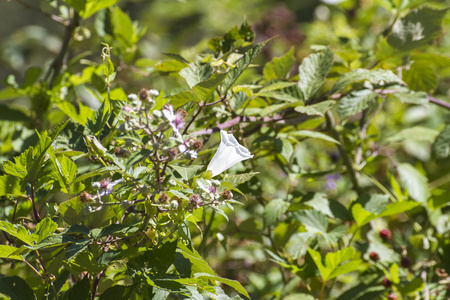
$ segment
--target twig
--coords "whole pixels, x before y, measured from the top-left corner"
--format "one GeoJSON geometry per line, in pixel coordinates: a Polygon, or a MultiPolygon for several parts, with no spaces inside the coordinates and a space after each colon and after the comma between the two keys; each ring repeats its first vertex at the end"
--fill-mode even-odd
{"type": "Polygon", "coordinates": [[[21,0],[14,0],[18,3],[22,5],[28,9],[38,12],[47,17],[48,17],[53,20],[62,25],[66,25],[66,21],[63,19],[55,15],[51,14],[45,12],[40,9],[30,5],[27,3],[21,0]]]}
{"type": "Polygon", "coordinates": [[[58,54],[53,61],[50,66],[45,77],[48,78],[52,73],[52,76],[49,82],[49,87],[52,87],[54,81],[59,74],[63,65],[64,59],[68,50],[70,41],[71,41],[75,30],[79,23],[80,17],[78,13],[74,11],[72,20],[67,24],[65,34],[61,48],[58,54]]]}
{"type": "Polygon", "coordinates": [[[185,135],[186,134],[188,129],[191,125],[201,112],[203,107],[202,103],[200,103],[199,106],[199,108],[197,112],[191,119],[187,125],[186,125],[184,130],[182,134],[183,135],[185,135]]]}
{"type": "Polygon", "coordinates": [[[444,101],[433,97],[429,95],[427,95],[428,99],[430,102],[446,108],[449,109],[450,109],[450,103],[444,101]]]}

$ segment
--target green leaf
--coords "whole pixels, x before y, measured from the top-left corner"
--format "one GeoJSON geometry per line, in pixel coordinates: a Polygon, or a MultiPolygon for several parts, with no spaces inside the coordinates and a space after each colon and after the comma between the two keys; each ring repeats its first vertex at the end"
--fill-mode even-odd
{"type": "Polygon", "coordinates": [[[91,297],[90,288],[90,281],[88,277],[90,277],[85,275],[82,280],[77,283],[70,289],[67,291],[68,300],[73,300],[90,299],[91,297]]]}
{"type": "Polygon", "coordinates": [[[305,204],[314,209],[321,212],[325,215],[331,218],[335,218],[330,208],[330,204],[328,199],[327,198],[325,193],[314,193],[313,195],[309,194],[303,198],[304,204],[305,204]],[[308,197],[308,196],[312,196],[313,197],[308,197]]]}
{"type": "Polygon", "coordinates": [[[436,138],[433,145],[433,152],[438,159],[444,159],[449,157],[450,155],[450,125],[447,125],[439,134],[436,138]]]}
{"type": "Polygon", "coordinates": [[[232,86],[243,72],[250,64],[254,58],[258,55],[261,50],[269,40],[266,40],[256,45],[251,49],[244,54],[243,57],[238,60],[236,64],[236,67],[231,70],[228,74],[224,81],[222,86],[223,88],[223,94],[225,95],[232,86]]]}
{"type": "Polygon", "coordinates": [[[7,259],[12,259],[19,260],[23,261],[24,260],[22,256],[21,255],[13,254],[15,253],[20,249],[12,246],[4,245],[0,245],[0,258],[7,259]]]}
{"type": "Polygon", "coordinates": [[[280,57],[275,57],[269,62],[264,66],[263,72],[265,80],[269,81],[275,79],[286,79],[292,66],[295,61],[293,54],[294,54],[294,47],[291,47],[289,51],[284,55],[280,57]]]}
{"type": "Polygon", "coordinates": [[[358,227],[362,227],[364,225],[368,223],[377,217],[376,215],[365,210],[360,203],[357,203],[352,206],[351,211],[356,223],[357,223],[358,227]]]}
{"type": "Polygon", "coordinates": [[[84,134],[87,135],[96,135],[102,132],[105,127],[107,122],[110,117],[112,112],[111,105],[110,101],[106,98],[103,102],[99,109],[96,111],[93,119],[88,119],[84,130],[84,134]]]}
{"type": "Polygon", "coordinates": [[[405,285],[399,286],[397,287],[401,294],[404,295],[412,295],[417,293],[418,292],[423,290],[424,288],[424,282],[422,278],[418,277],[417,277],[413,279],[405,285]]]}
{"type": "Polygon", "coordinates": [[[17,276],[0,276],[0,293],[1,293],[9,297],[10,300],[32,300],[37,298],[33,291],[26,282],[25,280],[17,276]]]}
{"type": "Polygon", "coordinates": [[[287,162],[289,162],[291,157],[293,153],[293,147],[290,141],[284,138],[279,138],[275,140],[274,144],[276,152],[280,154],[286,161],[287,162]]]}
{"type": "Polygon", "coordinates": [[[358,270],[360,268],[363,261],[361,260],[354,260],[339,266],[331,272],[327,278],[327,280],[333,279],[334,278],[340,275],[358,270]]]}
{"type": "Polygon", "coordinates": [[[23,183],[19,178],[12,175],[2,175],[4,176],[0,176],[0,195],[9,195],[17,197],[27,197],[25,189],[23,183]]]}
{"type": "Polygon", "coordinates": [[[440,35],[442,29],[441,28],[442,21],[446,13],[447,9],[437,10],[427,7],[423,7],[419,9],[413,10],[404,17],[396,21],[387,39],[388,43],[392,46],[402,51],[407,51],[430,44],[435,39],[440,35]]]}
{"type": "Polygon", "coordinates": [[[223,278],[207,273],[196,273],[193,275],[197,278],[201,278],[207,280],[217,281],[227,285],[233,288],[240,293],[248,298],[250,298],[249,294],[247,292],[243,286],[237,281],[223,278]]]}
{"type": "Polygon", "coordinates": [[[354,91],[349,95],[342,98],[339,103],[338,108],[338,112],[341,118],[345,119],[369,107],[370,104],[376,99],[377,95],[376,93],[370,90],[361,90],[359,91],[354,91]]]}
{"type": "Polygon", "coordinates": [[[192,88],[201,82],[208,80],[212,75],[214,71],[214,70],[209,63],[204,63],[196,62],[198,63],[193,63],[189,64],[186,68],[182,69],[179,73],[179,75],[185,79],[190,88],[192,88]]]}
{"type": "Polygon", "coordinates": [[[33,240],[37,241],[37,243],[39,243],[46,238],[54,233],[58,227],[58,224],[52,220],[48,217],[47,217],[42,220],[36,225],[35,231],[31,236],[33,240]]]}
{"type": "Polygon", "coordinates": [[[332,100],[331,100],[327,100],[311,105],[303,106],[299,106],[295,107],[295,111],[299,112],[299,113],[308,115],[313,116],[319,116],[324,117],[326,111],[327,111],[337,102],[332,100]]]}
{"type": "Polygon", "coordinates": [[[86,250],[90,243],[90,240],[81,239],[76,241],[66,249],[66,257],[69,262],[76,258],[77,254],[78,255],[85,250],[86,250]]]}
{"type": "Polygon", "coordinates": [[[315,53],[310,55],[304,59],[299,67],[299,80],[298,84],[305,100],[309,100],[319,89],[323,84],[329,71],[333,64],[333,55],[332,51],[327,47],[323,52],[315,53]]]}
{"type": "MultiPolygon", "coordinates": [[[[398,92],[391,94],[388,95],[389,98],[393,98],[399,100],[403,103],[407,103],[426,106],[429,102],[429,100],[426,92],[415,92],[411,90],[407,90],[409,91],[402,92],[398,92]]],[[[406,83],[410,82],[410,80],[409,79],[405,79],[406,83]]]]}
{"type": "Polygon", "coordinates": [[[17,224],[13,225],[7,221],[0,221],[0,230],[2,230],[6,233],[10,235],[15,237],[25,243],[29,245],[33,245],[34,240],[31,235],[26,228],[22,226],[17,224]]]}
{"type": "Polygon", "coordinates": [[[282,215],[285,214],[290,205],[290,203],[285,201],[281,199],[275,199],[271,201],[264,207],[263,218],[264,223],[264,227],[268,227],[275,224],[282,215]]]}
{"type": "Polygon", "coordinates": [[[137,288],[137,284],[132,284],[134,285],[116,285],[111,287],[107,289],[100,295],[99,300],[128,300],[133,298],[132,295],[134,294],[134,290],[137,288]]]}
{"type": "Polygon", "coordinates": [[[231,184],[235,187],[249,180],[254,176],[260,173],[256,172],[249,172],[251,173],[247,173],[236,175],[228,175],[228,174],[223,177],[223,181],[229,182],[231,184]]]}
{"type": "Polygon", "coordinates": [[[14,109],[6,105],[0,105],[0,120],[3,121],[24,122],[28,122],[31,118],[26,114],[22,110],[14,109]]]}
{"type": "Polygon", "coordinates": [[[185,245],[181,242],[179,242],[176,251],[180,253],[187,259],[191,262],[192,266],[191,266],[193,274],[198,273],[205,273],[215,276],[214,272],[208,264],[198,253],[195,249],[191,250],[185,245]]]}
{"type": "Polygon", "coordinates": [[[430,194],[428,188],[428,179],[417,170],[411,165],[406,163],[402,163],[397,166],[397,170],[403,187],[409,192],[409,196],[413,199],[419,202],[425,202],[428,198],[430,194]]]}
{"type": "Polygon", "coordinates": [[[192,165],[188,167],[184,167],[176,165],[168,165],[172,168],[179,173],[184,180],[189,180],[193,178],[196,174],[198,170],[202,169],[204,167],[201,165],[192,165]]]}
{"type": "Polygon", "coordinates": [[[340,142],[329,136],[323,133],[315,131],[305,130],[297,130],[299,131],[288,132],[289,136],[300,137],[308,137],[318,139],[320,139],[337,144],[340,144],[340,142]]]}
{"type": "Polygon", "coordinates": [[[116,6],[112,8],[111,7],[110,12],[111,23],[113,26],[113,34],[116,40],[122,47],[126,49],[134,47],[138,40],[135,27],[129,16],[124,12],[117,6],[116,6]]]}
{"type": "Polygon", "coordinates": [[[109,7],[114,5],[119,1],[117,0],[104,0],[100,1],[94,0],[86,0],[86,3],[84,12],[82,13],[82,17],[86,19],[88,18],[97,12],[101,10],[109,7]]]}
{"type": "Polygon", "coordinates": [[[297,85],[295,84],[297,83],[293,82],[277,81],[279,82],[275,82],[268,85],[263,88],[256,94],[254,95],[259,95],[259,93],[263,93],[276,90],[283,89],[292,86],[297,85]]]}
{"type": "Polygon", "coordinates": [[[380,70],[382,69],[374,70],[361,69],[357,69],[344,74],[340,77],[332,89],[330,93],[335,93],[343,89],[349,85],[352,84],[364,81],[368,81],[372,84],[377,85],[383,85],[393,83],[403,84],[403,81],[390,70],[380,70]]]}
{"type": "Polygon", "coordinates": [[[410,140],[422,142],[427,142],[432,143],[438,135],[440,133],[436,130],[420,126],[415,126],[408,128],[404,129],[390,137],[385,141],[389,143],[400,142],[407,140],[410,140]]]}
{"type": "Polygon", "coordinates": [[[81,202],[78,198],[74,198],[74,199],[61,203],[58,209],[58,211],[62,216],[65,222],[70,225],[81,224],[83,221],[85,217],[83,210],[83,209],[86,205],[85,203],[81,202]]]}
{"type": "Polygon", "coordinates": [[[328,220],[326,216],[322,212],[315,210],[304,210],[298,211],[293,214],[295,219],[302,223],[306,228],[308,232],[315,233],[319,233],[323,234],[327,232],[328,224],[328,220]]]}
{"type": "Polygon", "coordinates": [[[411,90],[429,92],[434,90],[438,87],[439,78],[434,66],[429,62],[425,60],[417,60],[411,62],[408,69],[404,70],[402,73],[402,77],[404,81],[408,86],[411,90]]]}

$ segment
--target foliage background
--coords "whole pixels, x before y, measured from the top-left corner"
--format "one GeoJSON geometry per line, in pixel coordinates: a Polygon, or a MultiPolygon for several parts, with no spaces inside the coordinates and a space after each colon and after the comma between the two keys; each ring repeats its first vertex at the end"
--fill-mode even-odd
{"type": "MultiPolygon", "coordinates": [[[[337,128],[349,154],[353,156],[362,142],[363,152],[382,153],[364,161],[365,175],[360,178],[361,188],[371,195],[378,193],[377,184],[385,186],[395,198],[407,201],[414,197],[425,204],[409,213],[378,218],[358,234],[353,227],[355,218],[350,209],[358,195],[347,172],[342,172],[342,155],[333,143],[322,139],[305,139],[291,136],[289,131],[308,130],[326,131],[324,119],[308,121],[294,128],[276,126],[258,131],[258,137],[247,134],[246,146],[259,158],[244,166],[260,174],[239,188],[247,195],[248,200],[240,199],[245,205],[226,212],[231,221],[216,215],[210,229],[211,241],[201,253],[218,275],[239,281],[254,299],[301,297],[297,293],[306,293],[315,297],[322,296],[320,276],[305,275],[304,262],[309,244],[318,243],[323,255],[334,248],[317,241],[313,243],[299,233],[308,232],[301,217],[290,218],[286,208],[291,210],[320,207],[323,200],[341,204],[348,209],[337,218],[329,211],[330,228],[346,227],[341,243],[346,244],[353,235],[356,248],[363,257],[366,269],[357,274],[349,273],[335,283],[328,285],[330,298],[338,298],[356,282],[375,298],[387,297],[386,289],[381,285],[382,270],[392,270],[392,264],[400,264],[403,245],[416,268],[400,272],[402,279],[412,283],[424,269],[433,283],[441,280],[436,270],[449,271],[448,215],[450,159],[437,160],[432,147],[436,137],[450,121],[450,110],[430,103],[427,108],[389,100],[372,121],[363,143],[358,132],[358,119],[351,119],[337,128]],[[377,273],[370,264],[369,253],[375,250],[389,258],[377,273]],[[384,247],[376,233],[384,228],[390,228],[395,238],[391,245],[384,247]],[[425,177],[425,188],[411,192],[411,186],[420,181],[425,177]],[[399,176],[398,165],[418,176],[399,176]],[[274,132],[278,142],[274,147],[268,143],[274,132]],[[304,205],[305,200],[316,204],[304,205]],[[423,246],[428,241],[429,249],[423,246]]],[[[255,41],[260,42],[277,35],[252,63],[258,65],[244,72],[236,84],[260,82],[265,63],[288,52],[294,46],[293,55],[295,59],[290,76],[296,78],[298,66],[312,51],[314,45],[328,46],[339,57],[321,91],[330,91],[337,77],[353,69],[374,67],[396,71],[403,70],[403,79],[413,91],[422,92],[447,102],[450,95],[450,58],[449,13],[442,18],[443,29],[432,46],[406,51],[404,55],[392,52],[379,42],[380,37],[391,27],[396,16],[403,16],[412,8],[426,4],[437,9],[450,6],[450,1],[428,1],[350,0],[335,4],[330,1],[235,1],[119,1],[118,6],[136,22],[133,32],[136,43],[126,45],[108,35],[111,29],[102,20],[105,16],[101,12],[83,22],[68,52],[70,58],[78,57],[69,68],[72,74],[79,74],[90,63],[101,63],[102,40],[113,46],[111,58],[118,71],[112,87],[120,87],[114,95],[121,96],[144,88],[162,90],[168,95],[188,86],[182,77],[169,73],[163,74],[154,66],[168,58],[162,53],[176,53],[190,61],[197,60],[202,53],[208,52],[208,40],[223,35],[246,18],[256,33],[255,41]]],[[[41,67],[44,73],[63,44],[64,29],[39,11],[52,12],[54,1],[1,1],[0,6],[0,79],[1,118],[0,147],[2,161],[9,160],[37,142],[36,130],[49,130],[66,117],[52,110],[43,112],[23,95],[18,95],[9,88],[17,84],[26,87],[26,73],[30,66],[41,67]]],[[[96,110],[106,93],[102,81],[85,84],[71,97],[96,110]]],[[[405,299],[422,296],[423,285],[418,285],[411,295],[404,291],[400,293],[405,299]]],[[[216,120],[223,122],[230,117],[220,109],[214,110],[216,120]]],[[[1,218],[8,217],[8,205],[4,203],[1,218]]],[[[201,236],[194,235],[194,244],[201,245],[201,236]]],[[[54,203],[65,198],[61,195],[54,195],[54,203]]],[[[207,157],[200,157],[201,164],[207,165],[207,157]]],[[[129,28],[122,23],[126,35],[130,34],[129,28]]],[[[234,171],[241,172],[246,168],[242,166],[234,171]]],[[[214,136],[209,143],[218,142],[214,136]]],[[[363,293],[357,297],[369,297],[363,293]]]]}

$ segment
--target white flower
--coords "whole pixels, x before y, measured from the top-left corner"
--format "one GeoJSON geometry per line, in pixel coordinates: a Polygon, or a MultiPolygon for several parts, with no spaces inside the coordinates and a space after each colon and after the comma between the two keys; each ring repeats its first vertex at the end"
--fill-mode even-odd
{"type": "Polygon", "coordinates": [[[221,142],[217,151],[206,169],[212,171],[212,175],[213,177],[219,174],[228,169],[237,163],[242,161],[253,157],[248,149],[239,144],[233,135],[229,134],[225,131],[221,130],[220,132],[221,136],[221,142]]]}

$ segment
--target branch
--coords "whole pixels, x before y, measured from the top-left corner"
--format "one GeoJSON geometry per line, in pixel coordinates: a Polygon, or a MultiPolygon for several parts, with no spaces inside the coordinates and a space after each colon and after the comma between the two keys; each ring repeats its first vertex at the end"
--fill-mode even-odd
{"type": "Polygon", "coordinates": [[[67,53],[69,44],[72,39],[75,29],[79,25],[80,17],[78,13],[74,11],[73,19],[67,24],[65,34],[61,48],[58,54],[53,61],[50,66],[47,72],[46,77],[47,78],[52,74],[49,84],[50,89],[57,76],[59,75],[64,62],[65,57],[67,53]]]}
{"type": "Polygon", "coordinates": [[[433,97],[429,95],[427,95],[428,99],[430,102],[446,108],[449,109],[450,109],[450,103],[444,101],[433,97]]]}

